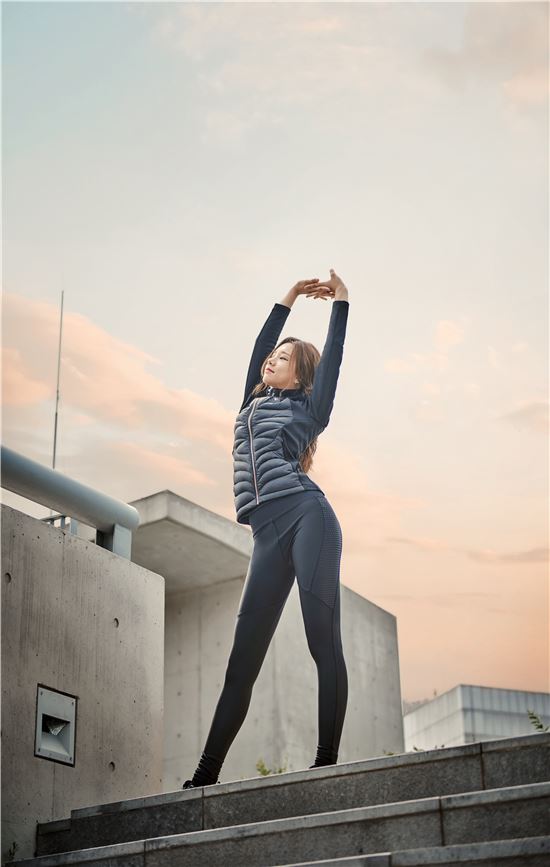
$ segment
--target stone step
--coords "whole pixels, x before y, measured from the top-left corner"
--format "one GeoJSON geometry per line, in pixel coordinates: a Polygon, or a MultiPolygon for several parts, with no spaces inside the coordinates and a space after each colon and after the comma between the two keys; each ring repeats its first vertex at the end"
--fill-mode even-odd
{"type": "Polygon", "coordinates": [[[49,855],[11,862],[18,867],[58,867],[93,863],[98,867],[174,867],[264,867],[379,853],[391,853],[414,848],[430,848],[546,835],[549,829],[550,809],[550,781],[531,784],[395,802],[261,821],[135,840],[130,842],[49,855]]]}
{"type": "Polygon", "coordinates": [[[38,823],[36,856],[190,832],[306,815],[512,786],[550,780],[550,733],[541,732],[524,736],[477,742],[465,745],[379,757],[332,766],[258,777],[195,789],[182,790],[71,810],[70,818],[38,823]]]}
{"type": "Polygon", "coordinates": [[[357,856],[280,865],[277,867],[432,867],[467,864],[471,867],[548,867],[550,863],[550,835],[515,839],[402,850],[392,853],[388,852],[362,856],[357,856]]]}

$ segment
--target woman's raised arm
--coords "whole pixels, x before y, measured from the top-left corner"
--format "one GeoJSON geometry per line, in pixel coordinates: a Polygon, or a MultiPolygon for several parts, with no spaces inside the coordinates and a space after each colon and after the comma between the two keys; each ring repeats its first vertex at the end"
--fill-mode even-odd
{"type": "Polygon", "coordinates": [[[333,301],[330,321],[326,341],[322,352],[320,361],[315,371],[313,388],[309,398],[309,410],[311,414],[323,429],[328,425],[333,407],[343,354],[349,307],[349,301],[341,299],[333,301]]]}
{"type": "Polygon", "coordinates": [[[254,387],[261,379],[261,367],[265,358],[274,348],[290,312],[290,307],[280,303],[275,303],[269,315],[256,339],[252,352],[247,373],[243,401],[239,413],[247,403],[247,399],[254,387]]]}
{"type": "Polygon", "coordinates": [[[309,411],[314,418],[324,429],[328,425],[333,406],[342,358],[349,309],[348,292],[347,287],[334,271],[330,269],[331,277],[329,281],[320,285],[329,287],[334,293],[334,298],[327,336],[319,364],[316,368],[312,392],[309,396],[309,411]]]}
{"type": "Polygon", "coordinates": [[[313,290],[318,278],[299,281],[289,290],[280,303],[275,303],[255,342],[252,353],[246,378],[243,400],[239,412],[243,409],[253,388],[261,379],[261,367],[264,360],[272,351],[276,344],[293,304],[299,295],[313,290]]]}

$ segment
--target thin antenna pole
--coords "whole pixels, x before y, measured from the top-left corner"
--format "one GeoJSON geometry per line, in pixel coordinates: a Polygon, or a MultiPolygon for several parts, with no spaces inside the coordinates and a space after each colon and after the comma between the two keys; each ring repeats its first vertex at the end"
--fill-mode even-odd
{"type": "Polygon", "coordinates": [[[58,412],[59,397],[60,391],[59,387],[60,379],[60,371],[61,349],[62,333],[63,311],[63,304],[64,290],[61,291],[61,304],[60,321],[58,355],[57,376],[56,402],[54,428],[53,455],[52,469],[55,469],[56,456],[57,434],[58,412]]]}

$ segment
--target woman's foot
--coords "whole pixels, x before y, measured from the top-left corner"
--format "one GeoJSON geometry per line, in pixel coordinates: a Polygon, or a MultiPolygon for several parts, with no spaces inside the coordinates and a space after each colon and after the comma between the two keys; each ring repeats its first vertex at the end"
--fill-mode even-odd
{"type": "MultiPolygon", "coordinates": [[[[197,787],[203,787],[201,786],[197,786],[193,783],[191,779],[187,780],[186,780],[182,786],[182,789],[185,789],[197,787]]],[[[212,785],[213,783],[209,784],[203,784],[203,786],[206,785],[212,785]]],[[[219,779],[216,783],[220,783],[219,779]]]]}

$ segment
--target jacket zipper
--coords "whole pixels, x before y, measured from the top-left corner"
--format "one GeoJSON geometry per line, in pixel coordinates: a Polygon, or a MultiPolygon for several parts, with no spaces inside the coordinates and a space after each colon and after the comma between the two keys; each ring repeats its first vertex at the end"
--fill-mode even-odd
{"type": "Polygon", "coordinates": [[[258,403],[263,398],[259,397],[253,400],[253,404],[250,412],[248,418],[248,424],[250,439],[251,459],[252,463],[254,483],[256,495],[256,504],[259,504],[259,498],[257,482],[255,463],[254,458],[253,437],[251,423],[251,419],[254,412],[258,403]]]}

